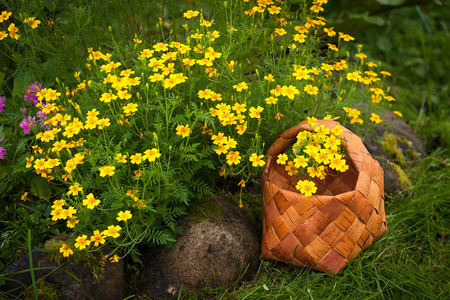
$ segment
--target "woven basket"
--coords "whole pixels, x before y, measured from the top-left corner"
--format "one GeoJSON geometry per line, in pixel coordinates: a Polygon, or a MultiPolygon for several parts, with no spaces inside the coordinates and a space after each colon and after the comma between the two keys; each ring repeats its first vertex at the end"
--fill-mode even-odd
{"type": "MultiPolygon", "coordinates": [[[[301,178],[288,176],[285,166],[276,163],[277,156],[290,148],[300,131],[310,130],[309,122],[305,121],[282,133],[269,149],[262,182],[263,188],[263,230],[261,250],[262,259],[276,260],[329,273],[336,274],[361,252],[386,233],[387,229],[384,205],[384,193],[383,170],[377,161],[372,158],[358,136],[342,126],[343,132],[339,137],[346,140],[344,145],[348,153],[347,162],[349,169],[336,177],[327,175],[325,181],[314,180],[318,188],[316,194],[308,197],[299,193],[295,186],[301,178]]],[[[318,120],[316,126],[324,125],[330,130],[340,124],[334,121],[318,120]]]]}

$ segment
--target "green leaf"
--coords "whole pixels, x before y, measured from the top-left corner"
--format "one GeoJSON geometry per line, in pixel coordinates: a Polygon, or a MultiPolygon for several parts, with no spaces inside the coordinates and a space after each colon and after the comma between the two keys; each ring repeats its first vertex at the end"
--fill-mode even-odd
{"type": "Polygon", "coordinates": [[[17,144],[15,152],[15,154],[13,155],[17,156],[17,155],[22,153],[24,152],[26,143],[28,139],[26,138],[22,138],[22,140],[21,138],[17,144]]]}
{"type": "Polygon", "coordinates": [[[4,166],[0,166],[0,180],[4,179],[5,178],[10,174],[14,171],[13,170],[11,166],[7,165],[2,165],[4,166]]]}
{"type": "Polygon", "coordinates": [[[27,87],[34,81],[34,77],[32,73],[28,71],[22,70],[15,76],[14,83],[14,85],[12,93],[13,98],[15,97],[22,98],[27,87]]]}
{"type": "Polygon", "coordinates": [[[2,86],[4,81],[5,75],[3,72],[0,72],[0,88],[2,86]]]}
{"type": "Polygon", "coordinates": [[[47,183],[46,179],[42,177],[35,176],[31,181],[30,188],[30,192],[34,195],[41,199],[43,199],[47,200],[50,198],[51,190],[47,183]]]}
{"type": "Polygon", "coordinates": [[[389,52],[392,50],[393,46],[391,42],[388,37],[383,36],[379,36],[377,40],[377,46],[381,51],[385,52],[389,52]]]}
{"type": "Polygon", "coordinates": [[[390,6],[398,6],[402,5],[405,1],[406,0],[377,0],[377,2],[383,5],[390,6]]]}

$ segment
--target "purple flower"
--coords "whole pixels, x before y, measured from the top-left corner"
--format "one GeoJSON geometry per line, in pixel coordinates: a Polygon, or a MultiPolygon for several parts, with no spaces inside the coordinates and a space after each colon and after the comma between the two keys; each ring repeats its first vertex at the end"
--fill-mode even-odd
{"type": "Polygon", "coordinates": [[[5,98],[4,96],[0,96],[0,113],[4,110],[5,102],[5,98]]]}
{"type": "Polygon", "coordinates": [[[42,83],[34,82],[29,86],[25,92],[24,99],[24,101],[31,101],[31,104],[35,105],[39,103],[39,101],[37,95],[36,95],[38,91],[40,91],[42,88],[42,83]]]}
{"type": "Polygon", "coordinates": [[[31,133],[31,129],[34,127],[35,117],[31,118],[31,116],[28,116],[28,118],[23,120],[20,124],[20,126],[23,130],[24,135],[25,134],[27,134],[31,133]]]}
{"type": "Polygon", "coordinates": [[[24,109],[23,107],[21,111],[25,116],[27,114],[27,110],[24,106],[24,109]]]}
{"type": "Polygon", "coordinates": [[[7,152],[7,150],[5,148],[1,147],[0,148],[0,160],[4,160],[6,156],[7,152]]]}
{"type": "Polygon", "coordinates": [[[40,120],[39,121],[45,122],[47,119],[47,114],[40,110],[36,113],[36,117],[40,120]]]}

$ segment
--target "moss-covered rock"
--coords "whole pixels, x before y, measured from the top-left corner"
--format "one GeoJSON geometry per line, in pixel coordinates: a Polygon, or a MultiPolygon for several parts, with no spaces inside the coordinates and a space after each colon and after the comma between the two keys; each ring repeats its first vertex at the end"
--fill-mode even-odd
{"type": "Polygon", "coordinates": [[[56,251],[47,253],[47,259],[57,262],[59,264],[68,263],[74,266],[83,265],[87,270],[91,271],[97,283],[99,279],[99,275],[105,272],[105,265],[102,260],[103,255],[104,257],[104,252],[101,248],[97,251],[74,251],[74,254],[68,257],[64,257],[59,251],[63,244],[69,245],[74,244],[74,238],[67,235],[64,234],[53,237],[44,243],[44,249],[56,251]]]}
{"type": "Polygon", "coordinates": [[[190,203],[187,214],[190,224],[196,224],[208,219],[212,221],[219,222],[223,214],[219,205],[214,201],[209,198],[204,198],[202,199],[198,199],[190,203]]]}
{"type": "Polygon", "coordinates": [[[406,190],[412,187],[412,184],[409,178],[405,172],[402,168],[402,167],[392,162],[389,162],[390,167],[396,172],[398,180],[402,189],[406,190]]]}
{"type": "MultiPolygon", "coordinates": [[[[40,300],[59,300],[60,298],[60,294],[57,289],[56,286],[44,280],[41,280],[41,281],[37,283],[37,291],[38,295],[37,299],[40,300]]],[[[31,288],[27,290],[27,291],[24,298],[26,300],[34,300],[36,299],[33,288],[31,288]]]]}

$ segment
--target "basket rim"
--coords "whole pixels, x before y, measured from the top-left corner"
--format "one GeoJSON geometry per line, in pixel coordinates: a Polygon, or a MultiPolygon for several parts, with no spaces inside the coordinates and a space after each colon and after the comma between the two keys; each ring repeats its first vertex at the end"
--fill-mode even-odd
{"type": "Polygon", "coordinates": [[[298,133],[305,130],[312,131],[317,127],[322,125],[331,130],[337,125],[339,125],[343,131],[338,137],[345,139],[344,146],[347,150],[348,156],[355,168],[359,176],[363,162],[365,153],[370,155],[359,136],[340,124],[339,122],[331,120],[315,120],[316,126],[310,126],[309,122],[305,120],[280,134],[270,147],[267,153],[267,159],[263,171],[263,175],[262,179],[269,181],[269,174],[274,162],[276,162],[276,157],[287,150],[295,141],[298,133]]]}

